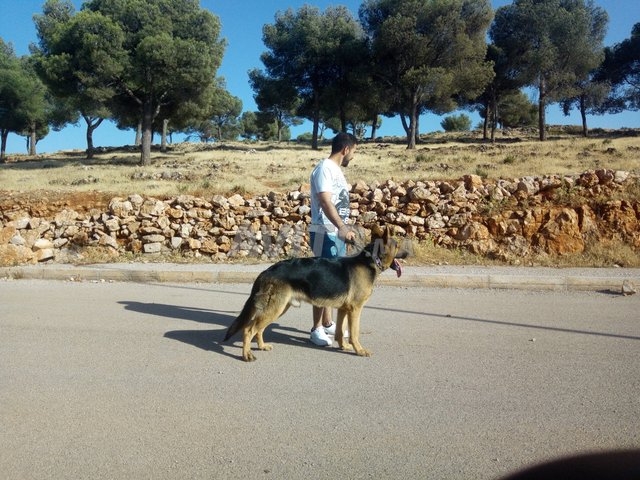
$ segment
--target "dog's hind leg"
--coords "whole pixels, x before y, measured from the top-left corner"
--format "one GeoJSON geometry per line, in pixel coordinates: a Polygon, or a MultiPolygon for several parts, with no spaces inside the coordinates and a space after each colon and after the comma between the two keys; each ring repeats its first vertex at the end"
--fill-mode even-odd
{"type": "Polygon", "coordinates": [[[264,330],[274,321],[286,313],[290,306],[289,299],[284,296],[272,296],[269,300],[265,313],[257,317],[255,323],[257,331],[256,334],[256,339],[259,350],[268,351],[272,350],[273,346],[264,342],[263,335],[264,330]]]}
{"type": "Polygon", "coordinates": [[[251,351],[251,342],[253,338],[257,333],[255,329],[255,323],[251,323],[253,324],[244,328],[243,333],[243,338],[242,357],[244,361],[250,362],[256,360],[256,358],[251,351]]]}
{"type": "Polygon", "coordinates": [[[272,350],[272,345],[265,343],[263,339],[263,332],[267,325],[272,322],[268,320],[265,321],[264,316],[257,316],[252,323],[252,324],[244,329],[243,346],[243,353],[242,355],[244,360],[249,362],[257,360],[251,351],[251,342],[255,336],[259,350],[268,351],[272,350]]]}
{"type": "Polygon", "coordinates": [[[257,360],[251,351],[251,341],[256,338],[258,350],[267,351],[272,350],[273,346],[264,342],[263,335],[265,328],[286,312],[290,305],[291,293],[282,291],[281,287],[271,284],[263,290],[259,296],[259,313],[256,313],[250,326],[245,329],[245,334],[243,342],[243,359],[246,361],[252,361],[257,360]]]}
{"type": "Polygon", "coordinates": [[[268,344],[264,342],[263,335],[264,329],[261,330],[259,330],[256,334],[256,338],[259,351],[260,350],[265,351],[269,351],[273,348],[271,344],[268,344]]]}
{"type": "Polygon", "coordinates": [[[262,333],[265,327],[268,323],[265,324],[265,317],[269,318],[268,309],[269,311],[272,296],[273,284],[264,280],[257,289],[254,283],[255,295],[253,291],[251,296],[255,296],[253,314],[251,320],[243,329],[243,336],[242,357],[244,361],[251,362],[257,360],[251,351],[251,342],[255,336],[260,350],[267,350],[262,337],[262,333]]]}

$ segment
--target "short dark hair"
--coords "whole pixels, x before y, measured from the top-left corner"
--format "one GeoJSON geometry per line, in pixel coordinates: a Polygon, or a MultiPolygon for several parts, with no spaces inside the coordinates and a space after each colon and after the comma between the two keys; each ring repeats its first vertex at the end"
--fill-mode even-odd
{"type": "Polygon", "coordinates": [[[340,152],[347,147],[351,148],[357,144],[357,138],[353,135],[345,132],[341,132],[336,135],[332,141],[332,148],[331,155],[340,152]]]}

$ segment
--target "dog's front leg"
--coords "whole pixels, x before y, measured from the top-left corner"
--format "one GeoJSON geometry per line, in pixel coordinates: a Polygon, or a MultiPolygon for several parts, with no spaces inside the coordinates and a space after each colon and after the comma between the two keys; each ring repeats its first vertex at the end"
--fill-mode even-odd
{"type": "Polygon", "coordinates": [[[363,356],[367,357],[371,356],[371,352],[367,349],[363,348],[359,341],[359,331],[360,317],[362,309],[362,305],[354,308],[348,315],[349,319],[349,327],[350,335],[349,340],[355,351],[358,356],[363,356]]]}
{"type": "Polygon", "coordinates": [[[342,308],[339,308],[337,313],[336,328],[335,339],[339,346],[340,350],[351,350],[352,348],[350,344],[345,340],[344,331],[344,322],[345,318],[348,314],[346,309],[342,308]]]}

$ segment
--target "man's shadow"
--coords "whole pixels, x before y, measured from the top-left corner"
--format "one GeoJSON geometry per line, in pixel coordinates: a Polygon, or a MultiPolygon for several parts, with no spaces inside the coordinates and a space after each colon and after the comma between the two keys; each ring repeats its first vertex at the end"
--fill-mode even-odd
{"type": "MultiPolygon", "coordinates": [[[[154,303],[148,303],[129,301],[119,302],[127,310],[157,316],[196,322],[221,327],[210,330],[176,330],[165,332],[164,337],[185,343],[206,351],[210,351],[234,358],[241,358],[241,346],[236,346],[235,342],[242,341],[241,332],[228,341],[224,342],[226,331],[236,318],[239,313],[234,311],[213,310],[154,303]],[[229,351],[225,352],[225,346],[229,351]]],[[[308,338],[308,332],[289,327],[285,327],[277,323],[273,323],[265,330],[265,339],[268,343],[300,346],[310,348],[317,348],[309,344],[308,338]]]]}

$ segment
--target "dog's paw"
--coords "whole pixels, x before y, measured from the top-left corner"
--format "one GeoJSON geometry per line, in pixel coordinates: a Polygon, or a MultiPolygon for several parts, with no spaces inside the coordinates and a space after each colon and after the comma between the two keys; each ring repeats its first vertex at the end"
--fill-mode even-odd
{"type": "Polygon", "coordinates": [[[356,351],[356,353],[358,356],[369,357],[372,355],[372,352],[366,349],[362,348],[362,349],[356,351]]]}
{"type": "Polygon", "coordinates": [[[256,360],[256,358],[253,354],[253,353],[249,351],[248,353],[244,354],[243,355],[243,360],[246,362],[252,362],[256,360]]]}
{"type": "Polygon", "coordinates": [[[260,350],[265,351],[271,351],[273,348],[274,347],[270,344],[266,344],[266,343],[259,347],[260,350]]]}
{"type": "Polygon", "coordinates": [[[353,349],[353,348],[350,344],[346,343],[343,344],[339,346],[340,350],[345,351],[352,351],[353,349]]]}

